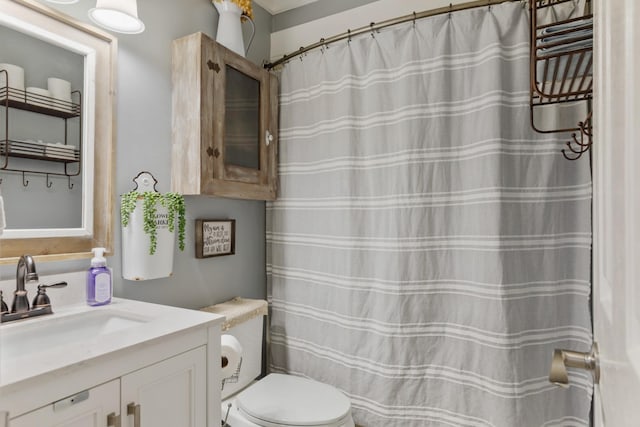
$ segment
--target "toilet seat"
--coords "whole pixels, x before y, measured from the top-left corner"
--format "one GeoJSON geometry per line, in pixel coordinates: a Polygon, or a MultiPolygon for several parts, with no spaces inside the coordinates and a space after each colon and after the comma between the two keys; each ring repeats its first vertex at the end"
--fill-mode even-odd
{"type": "Polygon", "coordinates": [[[350,401],[345,395],[332,386],[308,379],[290,375],[276,374],[270,374],[239,394],[236,399],[237,408],[243,416],[259,426],[268,427],[296,426],[335,427],[343,425],[344,421],[350,417],[350,401]]]}

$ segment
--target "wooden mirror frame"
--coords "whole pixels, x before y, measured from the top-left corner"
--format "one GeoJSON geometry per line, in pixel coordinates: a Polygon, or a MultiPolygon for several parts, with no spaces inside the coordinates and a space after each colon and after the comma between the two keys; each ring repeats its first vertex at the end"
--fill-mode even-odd
{"type": "Polygon", "coordinates": [[[93,174],[93,225],[91,235],[38,238],[0,238],[0,264],[14,264],[22,254],[30,254],[40,261],[56,261],[91,257],[91,247],[105,247],[109,253],[113,253],[113,174],[115,119],[114,102],[117,49],[117,39],[110,34],[75,19],[58,11],[31,0],[0,0],[0,10],[5,14],[70,40],[76,41],[95,50],[95,83],[94,134],[89,136],[89,141],[93,140],[94,169],[93,174]]]}

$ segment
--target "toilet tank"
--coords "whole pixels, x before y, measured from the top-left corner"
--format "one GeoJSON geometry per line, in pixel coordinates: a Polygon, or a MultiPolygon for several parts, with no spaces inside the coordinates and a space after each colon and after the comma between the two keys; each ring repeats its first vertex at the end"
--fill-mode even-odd
{"type": "Polygon", "coordinates": [[[267,302],[263,300],[251,299],[237,297],[229,301],[204,308],[201,310],[223,315],[227,318],[222,325],[222,333],[234,336],[240,343],[242,347],[242,359],[238,375],[223,379],[221,386],[223,400],[241,390],[250,384],[261,375],[262,369],[263,332],[264,318],[267,314],[267,302]]]}

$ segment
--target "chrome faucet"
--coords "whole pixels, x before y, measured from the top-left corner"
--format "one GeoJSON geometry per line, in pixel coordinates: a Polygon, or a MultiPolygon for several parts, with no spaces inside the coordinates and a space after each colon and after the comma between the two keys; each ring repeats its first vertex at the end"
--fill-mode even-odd
{"type": "Polygon", "coordinates": [[[67,282],[61,282],[48,285],[44,284],[39,284],[39,280],[34,261],[31,255],[22,255],[18,262],[16,276],[16,288],[12,305],[11,312],[8,311],[6,305],[2,300],[2,296],[0,291],[0,323],[53,313],[49,299],[46,293],[46,288],[58,288],[67,286],[67,282]],[[38,291],[31,308],[27,295],[27,284],[38,283],[38,291]]]}
{"type": "Polygon", "coordinates": [[[31,255],[22,255],[18,262],[16,276],[16,289],[14,293],[14,298],[11,311],[13,313],[21,313],[28,312],[30,307],[27,295],[26,284],[31,283],[38,283],[38,276],[36,270],[35,263],[31,255]]]}

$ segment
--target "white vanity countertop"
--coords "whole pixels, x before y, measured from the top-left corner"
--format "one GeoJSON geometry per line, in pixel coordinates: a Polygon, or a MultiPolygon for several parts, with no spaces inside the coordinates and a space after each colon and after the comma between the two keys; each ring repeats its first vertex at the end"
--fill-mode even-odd
{"type": "MultiPolygon", "coordinates": [[[[41,382],[55,379],[87,366],[94,366],[91,361],[115,360],[114,355],[127,350],[131,358],[135,351],[149,346],[175,334],[204,329],[223,322],[224,316],[198,311],[117,298],[114,298],[111,304],[99,307],[90,307],[83,303],[54,308],[54,314],[0,325],[0,393],[9,392],[21,383],[41,382]]],[[[176,354],[187,349],[175,348],[176,354]]]]}

